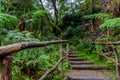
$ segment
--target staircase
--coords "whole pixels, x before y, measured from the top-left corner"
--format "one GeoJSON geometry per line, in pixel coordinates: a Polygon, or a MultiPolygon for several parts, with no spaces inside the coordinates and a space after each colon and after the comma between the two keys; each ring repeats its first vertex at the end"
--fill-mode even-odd
{"type": "Polygon", "coordinates": [[[92,62],[85,60],[87,59],[81,58],[76,54],[72,52],[70,52],[69,55],[69,62],[72,66],[73,70],[69,72],[65,73],[65,74],[68,78],[68,80],[113,80],[113,79],[106,77],[99,72],[104,69],[105,69],[105,67],[96,65],[92,62]]]}

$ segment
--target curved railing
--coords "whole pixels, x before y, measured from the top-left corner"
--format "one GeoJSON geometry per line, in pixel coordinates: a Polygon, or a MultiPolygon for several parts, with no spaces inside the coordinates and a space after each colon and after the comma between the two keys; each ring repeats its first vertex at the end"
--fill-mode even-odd
{"type": "Polygon", "coordinates": [[[47,46],[53,44],[59,44],[60,46],[60,54],[61,56],[57,63],[52,67],[54,68],[52,68],[47,71],[46,72],[39,80],[44,80],[49,74],[55,70],[62,61],[66,58],[67,61],[68,59],[68,53],[69,49],[68,48],[69,48],[69,44],[67,40],[55,40],[53,41],[38,42],[27,42],[17,43],[5,46],[1,46],[0,49],[0,80],[12,80],[12,55],[11,53],[17,52],[24,49],[36,47],[42,47],[47,46]],[[65,51],[62,47],[62,43],[66,43],[67,46],[67,51],[65,51]]]}

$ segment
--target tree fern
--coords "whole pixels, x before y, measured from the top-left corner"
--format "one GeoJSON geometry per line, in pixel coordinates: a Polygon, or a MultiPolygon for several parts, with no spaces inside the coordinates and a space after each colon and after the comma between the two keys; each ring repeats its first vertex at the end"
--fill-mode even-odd
{"type": "Polygon", "coordinates": [[[18,19],[14,16],[7,14],[0,13],[0,28],[2,28],[13,29],[18,23],[18,19]]]}
{"type": "Polygon", "coordinates": [[[111,28],[120,27],[120,18],[113,18],[115,19],[111,19],[107,20],[101,25],[100,26],[101,29],[106,28],[110,29],[111,28]]]}
{"type": "Polygon", "coordinates": [[[104,13],[98,13],[96,14],[86,15],[82,18],[91,19],[99,19],[104,20],[112,18],[112,16],[108,14],[104,13]]]}

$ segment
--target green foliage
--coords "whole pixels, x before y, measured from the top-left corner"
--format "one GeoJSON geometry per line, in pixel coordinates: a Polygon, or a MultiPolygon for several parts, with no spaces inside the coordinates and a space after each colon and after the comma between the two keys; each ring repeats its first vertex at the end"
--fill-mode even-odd
{"type": "MultiPolygon", "coordinates": [[[[14,43],[26,41],[28,42],[33,41],[37,42],[38,41],[43,41],[56,39],[56,38],[53,33],[55,28],[57,35],[57,31],[58,32],[56,29],[61,29],[61,34],[62,32],[61,38],[64,39],[68,39],[70,43],[70,49],[74,51],[80,51],[80,56],[81,56],[88,59],[88,60],[96,62],[96,64],[106,63],[111,64],[111,61],[107,60],[106,62],[102,57],[100,62],[98,59],[96,53],[95,47],[93,43],[90,39],[91,38],[85,38],[87,34],[88,37],[90,33],[88,29],[88,26],[90,26],[90,23],[86,23],[90,21],[91,20],[85,20],[88,19],[100,19],[105,21],[106,22],[100,26],[103,26],[99,28],[112,28],[116,26],[119,27],[119,19],[114,20],[110,19],[112,18],[111,14],[103,13],[98,13],[100,10],[100,2],[99,0],[95,0],[93,5],[91,0],[75,0],[75,2],[71,3],[67,3],[67,1],[65,0],[56,0],[56,3],[58,11],[58,17],[59,23],[57,26],[55,22],[55,17],[51,11],[53,9],[54,9],[54,5],[52,5],[50,0],[45,0],[42,2],[46,1],[47,7],[44,5],[42,5],[46,7],[44,11],[41,4],[40,4],[39,0],[2,0],[2,3],[0,3],[0,14],[0,45],[6,45],[14,43]],[[18,20],[17,18],[24,18],[26,21],[26,29],[27,31],[20,32],[19,30],[13,30],[17,25],[18,24],[18,20]],[[92,12],[93,6],[95,12],[92,12]],[[47,18],[46,14],[48,15],[49,19],[47,18]],[[83,18],[87,18],[86,19],[83,20],[83,18]],[[4,13],[8,13],[9,14],[4,14],[4,13]],[[92,13],[96,13],[97,14],[92,14],[92,13]],[[87,14],[91,14],[92,15],[87,15],[87,14]],[[13,16],[12,15],[17,15],[15,16],[17,17],[13,16]]],[[[57,62],[60,57],[59,50],[57,45],[46,46],[48,47],[38,48],[33,48],[20,51],[14,54],[13,69],[13,80],[33,80],[33,73],[36,73],[39,77],[41,76],[57,62]],[[30,67],[30,74],[28,73],[29,71],[25,70],[30,67]]],[[[56,70],[56,71],[50,74],[46,79],[47,80],[67,80],[67,78],[62,76],[61,63],[56,70]]],[[[98,40],[101,41],[111,41],[116,39],[116,37],[112,37],[110,38],[106,37],[98,40]]],[[[71,69],[71,65],[64,61],[63,64],[65,72],[67,69],[71,69]]],[[[99,46],[99,51],[102,51],[103,47],[99,46]]],[[[97,31],[97,28],[94,29],[97,31]]]]}
{"type": "Polygon", "coordinates": [[[15,43],[25,41],[25,42],[34,41],[38,41],[40,40],[36,39],[31,35],[32,33],[27,31],[19,32],[19,30],[11,30],[7,32],[6,35],[5,37],[4,35],[4,39],[2,43],[4,45],[15,43]]]}
{"type": "Polygon", "coordinates": [[[33,12],[33,17],[36,17],[45,16],[46,13],[47,15],[47,11],[41,10],[36,11],[34,14],[33,12]]]}
{"type": "Polygon", "coordinates": [[[105,36],[101,38],[97,38],[96,41],[107,41],[105,42],[110,41],[114,41],[114,42],[119,40],[119,36],[118,38],[119,35],[118,35],[114,37],[107,37],[105,36]]]}
{"type": "MultiPolygon", "coordinates": [[[[22,74],[24,73],[25,74],[26,74],[25,71],[22,71],[22,73],[21,73],[21,69],[25,69],[25,68],[29,67],[36,72],[38,76],[42,76],[45,72],[46,71],[51,68],[52,68],[55,63],[56,65],[56,63],[60,57],[60,53],[59,55],[58,50],[56,47],[57,50],[55,50],[55,47],[49,46],[48,47],[38,48],[28,49],[23,51],[17,52],[18,53],[14,55],[15,59],[14,57],[14,64],[15,68],[14,66],[13,69],[14,77],[18,77],[22,74]],[[40,71],[38,70],[36,69],[40,69],[40,71]]],[[[53,73],[49,75],[46,79],[46,80],[50,80],[52,79],[56,80],[61,79],[62,74],[61,76],[60,72],[61,74],[61,67],[59,66],[57,70],[53,73]]],[[[64,67],[65,65],[64,70],[68,70],[66,69],[71,68],[69,64],[65,62],[63,63],[64,67]]],[[[26,79],[25,77],[24,79],[26,79]]]]}
{"type": "Polygon", "coordinates": [[[18,19],[14,16],[7,14],[0,13],[0,28],[13,29],[15,28],[18,23],[18,19]]]}
{"type": "Polygon", "coordinates": [[[88,15],[83,16],[83,18],[88,19],[97,19],[106,20],[112,18],[112,16],[106,13],[98,13],[94,14],[88,15]]]}
{"type": "Polygon", "coordinates": [[[17,15],[15,16],[18,16],[20,18],[22,14],[24,14],[31,11],[38,9],[40,9],[40,6],[37,5],[39,4],[38,1],[34,0],[24,0],[26,1],[22,0],[3,0],[1,1],[4,6],[5,9],[1,12],[17,15]],[[22,7],[21,8],[21,6],[22,6],[22,7]],[[36,6],[37,6],[37,7],[36,8],[36,6]]]}
{"type": "Polygon", "coordinates": [[[83,37],[84,31],[83,27],[81,26],[82,24],[82,18],[83,14],[81,13],[75,13],[73,14],[65,14],[65,15],[62,20],[63,20],[63,22],[61,26],[60,27],[62,31],[62,35],[65,39],[69,39],[77,41],[79,39],[77,38],[83,37]]]}
{"type": "Polygon", "coordinates": [[[3,6],[0,0],[0,11],[1,13],[3,9],[4,11],[4,4],[3,6]]]}
{"type": "Polygon", "coordinates": [[[106,29],[104,28],[110,29],[118,27],[120,27],[120,18],[115,18],[113,19],[106,20],[102,25],[100,25],[101,30],[102,29],[106,29]]]}
{"type": "Polygon", "coordinates": [[[24,17],[26,20],[26,24],[27,28],[26,26],[27,30],[28,30],[32,32],[33,32],[34,36],[36,37],[40,36],[38,35],[40,34],[44,35],[42,34],[46,35],[50,33],[51,31],[51,27],[52,27],[49,22],[49,21],[46,16],[47,13],[48,15],[48,12],[44,10],[43,10],[39,9],[41,10],[32,11],[28,13],[23,14],[22,17],[24,17]]]}
{"type": "Polygon", "coordinates": [[[3,28],[0,28],[0,40],[4,39],[5,35],[7,34],[8,30],[3,28]]]}

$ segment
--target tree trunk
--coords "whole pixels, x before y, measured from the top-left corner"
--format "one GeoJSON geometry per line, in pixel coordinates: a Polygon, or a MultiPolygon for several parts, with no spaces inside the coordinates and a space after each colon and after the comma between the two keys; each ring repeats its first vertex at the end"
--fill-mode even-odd
{"type": "Polygon", "coordinates": [[[54,9],[54,13],[56,20],[56,25],[58,25],[58,10],[56,6],[56,0],[52,0],[52,2],[54,9]]]}

